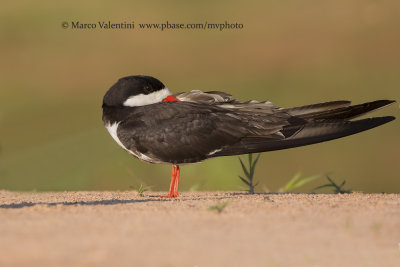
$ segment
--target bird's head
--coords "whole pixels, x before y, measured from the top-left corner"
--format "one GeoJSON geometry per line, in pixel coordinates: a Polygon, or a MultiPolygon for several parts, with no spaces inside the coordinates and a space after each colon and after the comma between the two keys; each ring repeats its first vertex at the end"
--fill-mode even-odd
{"type": "Polygon", "coordinates": [[[164,84],[157,79],[150,76],[135,75],[137,76],[130,76],[119,79],[112,87],[108,90],[103,99],[103,106],[112,107],[120,107],[124,106],[128,107],[132,107],[148,105],[158,103],[164,101],[169,97],[171,98],[171,92],[164,85],[164,84]]]}

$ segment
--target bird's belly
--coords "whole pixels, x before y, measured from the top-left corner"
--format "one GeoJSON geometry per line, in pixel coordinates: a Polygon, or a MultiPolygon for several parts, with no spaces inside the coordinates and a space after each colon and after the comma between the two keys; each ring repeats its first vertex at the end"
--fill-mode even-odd
{"type": "Polygon", "coordinates": [[[141,160],[146,162],[153,163],[163,163],[163,162],[153,158],[151,158],[148,156],[140,152],[135,149],[127,149],[118,137],[117,132],[118,126],[120,122],[116,122],[112,124],[109,123],[105,125],[106,128],[111,136],[116,142],[117,144],[129,153],[141,160]]]}

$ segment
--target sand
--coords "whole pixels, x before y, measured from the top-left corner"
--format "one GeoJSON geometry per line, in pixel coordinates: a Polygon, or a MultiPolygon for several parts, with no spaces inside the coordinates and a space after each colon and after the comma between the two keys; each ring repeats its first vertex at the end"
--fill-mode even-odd
{"type": "Polygon", "coordinates": [[[159,199],[159,192],[146,192],[142,198],[135,192],[76,192],[24,193],[0,191],[0,266],[215,266],[400,266],[400,194],[365,194],[357,193],[340,195],[328,194],[259,194],[251,195],[229,192],[183,192],[178,199],[159,199]],[[221,213],[208,207],[225,202],[229,202],[221,213]]]}

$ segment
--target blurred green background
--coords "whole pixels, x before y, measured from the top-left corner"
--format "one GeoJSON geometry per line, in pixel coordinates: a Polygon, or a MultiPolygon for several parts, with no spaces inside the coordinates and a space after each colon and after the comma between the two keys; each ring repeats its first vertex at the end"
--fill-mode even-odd
{"type": "MultiPolygon", "coordinates": [[[[0,189],[21,190],[127,190],[142,183],[152,186],[153,190],[168,190],[170,166],[147,164],[133,158],[115,143],[104,128],[101,119],[101,104],[104,93],[120,77],[137,74],[151,75],[160,79],[173,93],[195,89],[228,91],[241,100],[269,100],[284,107],[334,100],[348,99],[357,103],[385,98],[400,100],[400,2],[396,0],[290,1],[207,1],[197,2],[181,1],[114,1],[110,2],[88,1],[3,1],[0,13],[0,86],[1,90],[0,101],[0,189]],[[85,23],[101,21],[147,23],[200,23],[206,21],[212,23],[236,22],[245,24],[243,30],[171,30],[167,31],[147,30],[82,30],[62,29],[61,22],[78,21],[85,23]]],[[[257,191],[277,190],[300,170],[305,176],[330,172],[334,179],[347,181],[347,187],[363,192],[400,192],[400,176],[400,128],[399,119],[389,124],[351,137],[311,146],[262,154],[255,178],[260,181],[257,191]]],[[[236,176],[242,172],[237,157],[225,157],[182,167],[181,189],[188,190],[194,187],[200,190],[240,190],[242,184],[236,176]]],[[[378,116],[393,115],[400,117],[399,106],[395,104],[373,114],[378,116]]],[[[309,190],[326,181],[318,180],[300,190],[309,190]]]]}

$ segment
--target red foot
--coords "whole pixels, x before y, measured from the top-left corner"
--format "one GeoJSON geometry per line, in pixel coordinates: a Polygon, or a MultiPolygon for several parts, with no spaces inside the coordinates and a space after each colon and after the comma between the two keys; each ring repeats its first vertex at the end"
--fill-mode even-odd
{"type": "Polygon", "coordinates": [[[161,196],[160,198],[174,198],[179,196],[177,195],[169,195],[169,194],[165,196],[161,196]]]}
{"type": "Polygon", "coordinates": [[[174,165],[172,166],[171,177],[171,181],[168,195],[165,196],[161,196],[161,198],[173,198],[178,197],[178,188],[179,180],[180,170],[178,165],[174,165]]]}

